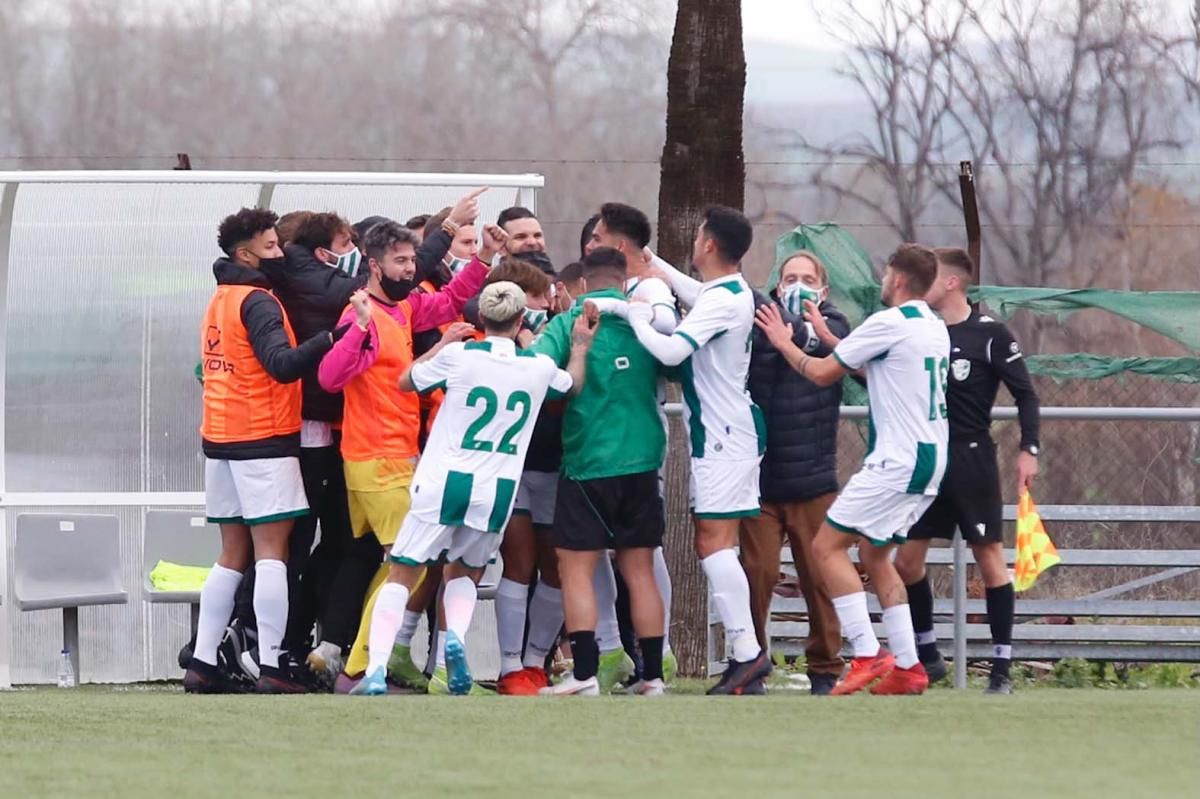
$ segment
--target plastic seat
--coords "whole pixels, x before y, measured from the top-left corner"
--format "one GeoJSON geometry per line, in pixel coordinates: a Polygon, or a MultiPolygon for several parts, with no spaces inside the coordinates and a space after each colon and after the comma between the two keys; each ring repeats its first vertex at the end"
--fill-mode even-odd
{"type": "Polygon", "coordinates": [[[17,605],[21,610],[62,609],[63,627],[63,648],[68,650],[76,675],[80,677],[78,608],[83,606],[125,604],[128,600],[121,573],[121,556],[118,518],[112,515],[62,514],[18,514],[16,521],[13,587],[17,605]]]}
{"type": "Polygon", "coordinates": [[[143,548],[144,601],[155,603],[176,603],[199,604],[200,591],[160,591],[155,589],[150,580],[150,574],[160,560],[186,566],[211,567],[219,556],[221,548],[220,532],[216,525],[208,524],[202,512],[179,510],[150,510],[145,513],[143,548]]]}

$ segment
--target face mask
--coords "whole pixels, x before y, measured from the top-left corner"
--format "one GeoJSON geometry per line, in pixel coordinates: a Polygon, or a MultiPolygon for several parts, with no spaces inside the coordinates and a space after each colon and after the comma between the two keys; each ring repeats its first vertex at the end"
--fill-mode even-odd
{"type": "Polygon", "coordinates": [[[452,275],[457,275],[470,263],[470,259],[448,256],[448,259],[443,262],[449,270],[452,275]]]}
{"type": "Polygon", "coordinates": [[[807,300],[820,304],[820,291],[809,287],[802,283],[798,282],[783,290],[780,295],[780,301],[784,308],[794,315],[800,316],[804,314],[803,302],[807,300]]]}
{"type": "Polygon", "coordinates": [[[277,258],[267,258],[259,259],[259,268],[270,271],[275,271],[282,270],[285,266],[285,260],[282,256],[277,258]]]}
{"type": "Polygon", "coordinates": [[[537,332],[546,323],[548,316],[548,311],[544,309],[534,309],[526,308],[524,312],[524,324],[528,326],[532,331],[537,332]]]}
{"type": "Polygon", "coordinates": [[[415,282],[411,279],[393,279],[381,273],[380,278],[380,284],[383,291],[390,300],[397,302],[403,301],[413,291],[416,286],[415,282]]]}
{"type": "Polygon", "coordinates": [[[353,248],[347,252],[339,255],[335,254],[337,259],[336,263],[330,265],[331,267],[348,275],[353,276],[357,274],[361,257],[361,253],[357,248],[353,248]]]}

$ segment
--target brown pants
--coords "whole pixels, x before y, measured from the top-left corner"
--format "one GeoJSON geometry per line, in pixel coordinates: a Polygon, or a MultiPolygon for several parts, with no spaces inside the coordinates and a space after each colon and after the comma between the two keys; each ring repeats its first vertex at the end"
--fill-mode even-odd
{"type": "Polygon", "coordinates": [[[781,548],[785,540],[790,544],[798,577],[798,583],[808,608],[810,631],[805,645],[808,674],[840,675],[843,667],[840,625],[830,598],[819,576],[814,573],[813,542],[836,495],[832,493],[803,502],[763,504],[761,516],[744,519],[740,529],[741,559],[749,581],[752,613],[757,636],[761,646],[768,648],[766,629],[770,606],[780,571],[781,548]]]}

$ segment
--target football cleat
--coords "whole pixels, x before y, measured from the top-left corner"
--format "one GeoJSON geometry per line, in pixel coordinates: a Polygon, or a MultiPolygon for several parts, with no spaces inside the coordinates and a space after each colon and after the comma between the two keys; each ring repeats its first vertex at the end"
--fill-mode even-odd
{"type": "Polygon", "coordinates": [[[600,696],[600,684],[596,676],[580,681],[572,675],[568,675],[558,683],[539,690],[539,695],[546,696],[600,696]]]}
{"type": "Polygon", "coordinates": [[[866,688],[877,679],[884,677],[894,669],[895,665],[894,656],[885,649],[881,648],[876,655],[869,657],[857,657],[852,659],[848,670],[845,676],[831,691],[831,695],[836,696],[853,694],[866,688]]]}
{"type": "Polygon", "coordinates": [[[928,687],[929,683],[928,677],[923,666],[918,662],[908,669],[896,667],[871,688],[871,694],[876,695],[922,695],[928,687]]]}
{"type": "Polygon", "coordinates": [[[387,695],[388,691],[385,669],[377,667],[374,671],[367,674],[347,693],[351,695],[372,696],[387,695]]]}

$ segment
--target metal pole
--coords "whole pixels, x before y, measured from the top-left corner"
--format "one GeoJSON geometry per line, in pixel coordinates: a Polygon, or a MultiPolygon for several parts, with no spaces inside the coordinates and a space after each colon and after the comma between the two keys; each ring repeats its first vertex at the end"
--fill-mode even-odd
{"type": "Polygon", "coordinates": [[[953,541],[953,590],[954,612],[953,616],[954,638],[953,660],[954,664],[954,687],[959,690],[966,689],[967,679],[966,648],[967,643],[966,624],[967,583],[966,574],[966,546],[960,531],[956,530],[953,541]]]}

